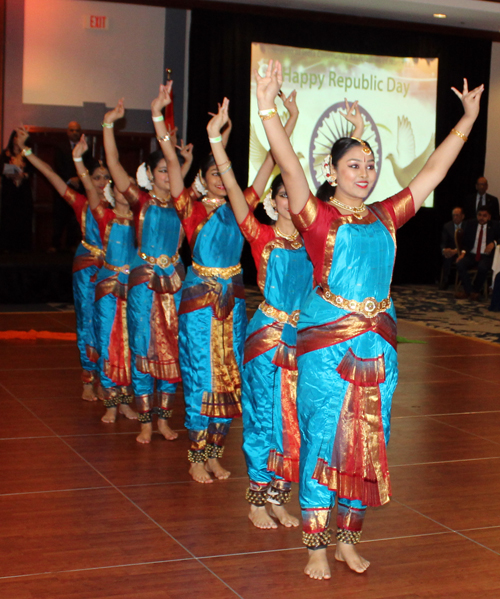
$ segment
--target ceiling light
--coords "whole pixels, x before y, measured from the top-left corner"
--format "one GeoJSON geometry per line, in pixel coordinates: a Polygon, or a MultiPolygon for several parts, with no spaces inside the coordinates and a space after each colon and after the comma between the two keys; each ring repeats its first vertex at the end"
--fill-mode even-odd
{"type": "Polygon", "coordinates": [[[443,19],[447,17],[448,16],[442,13],[436,13],[432,15],[434,16],[434,17],[439,19],[443,19]]]}

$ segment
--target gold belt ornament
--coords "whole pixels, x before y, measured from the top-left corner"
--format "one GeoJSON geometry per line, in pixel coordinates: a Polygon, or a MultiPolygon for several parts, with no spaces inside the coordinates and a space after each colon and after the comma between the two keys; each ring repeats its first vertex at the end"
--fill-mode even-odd
{"type": "Polygon", "coordinates": [[[296,328],[299,318],[300,314],[300,310],[296,310],[290,314],[284,311],[279,310],[269,304],[265,300],[259,305],[259,309],[265,314],[271,318],[283,323],[287,323],[296,328]]]}
{"type": "Polygon", "coordinates": [[[320,289],[320,294],[325,300],[339,308],[352,312],[362,313],[366,317],[371,318],[382,312],[384,312],[391,306],[390,296],[379,302],[378,303],[374,297],[369,297],[360,302],[353,300],[347,299],[339,295],[335,295],[329,290],[324,290],[320,289]]]}
{"type": "Polygon", "coordinates": [[[225,268],[221,267],[206,267],[199,265],[193,261],[192,263],[192,267],[196,274],[201,277],[212,278],[216,278],[229,279],[236,275],[241,273],[241,264],[225,268]]]}
{"type": "Polygon", "coordinates": [[[102,256],[104,255],[104,251],[96,246],[94,246],[90,244],[83,240],[81,242],[83,246],[84,247],[89,251],[90,251],[93,256],[102,256]]]}
{"type": "Polygon", "coordinates": [[[130,270],[129,265],[117,266],[111,264],[105,261],[103,263],[104,268],[106,268],[115,272],[127,274],[127,276],[130,272],[130,270]]]}
{"type": "Polygon", "coordinates": [[[179,255],[177,251],[172,257],[163,254],[156,258],[149,256],[142,252],[139,252],[139,256],[149,264],[152,265],[158,265],[159,267],[164,269],[170,265],[177,263],[179,259],[179,255]]]}

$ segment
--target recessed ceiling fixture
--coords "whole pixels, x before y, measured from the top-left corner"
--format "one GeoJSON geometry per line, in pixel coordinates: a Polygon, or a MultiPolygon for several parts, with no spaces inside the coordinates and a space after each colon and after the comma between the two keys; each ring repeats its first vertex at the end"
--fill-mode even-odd
{"type": "Polygon", "coordinates": [[[448,16],[442,13],[434,13],[433,15],[434,17],[439,19],[443,19],[447,17],[448,16]]]}

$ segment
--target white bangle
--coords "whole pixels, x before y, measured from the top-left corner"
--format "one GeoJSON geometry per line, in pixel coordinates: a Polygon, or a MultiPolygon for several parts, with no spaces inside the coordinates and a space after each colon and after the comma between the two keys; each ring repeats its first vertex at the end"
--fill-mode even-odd
{"type": "Polygon", "coordinates": [[[222,136],[220,135],[216,137],[209,137],[209,142],[214,144],[217,143],[222,142],[222,136]]]}
{"type": "Polygon", "coordinates": [[[170,141],[170,137],[167,133],[164,137],[157,136],[157,140],[160,142],[166,142],[170,141]]]}
{"type": "Polygon", "coordinates": [[[73,161],[76,162],[83,162],[83,158],[81,157],[73,157],[73,161]]]}
{"type": "Polygon", "coordinates": [[[164,121],[164,116],[162,115],[158,116],[153,116],[152,119],[153,122],[160,122],[164,121]]]}
{"type": "Polygon", "coordinates": [[[114,122],[109,123],[105,122],[102,122],[102,127],[105,128],[114,128],[114,122]]]}

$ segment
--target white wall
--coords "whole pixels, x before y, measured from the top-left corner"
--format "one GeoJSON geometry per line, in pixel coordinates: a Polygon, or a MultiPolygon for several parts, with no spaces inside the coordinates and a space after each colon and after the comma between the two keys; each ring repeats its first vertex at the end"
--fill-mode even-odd
{"type": "Polygon", "coordinates": [[[23,83],[23,103],[59,106],[83,106],[83,102],[99,102],[112,107],[121,96],[125,96],[127,108],[148,109],[153,95],[162,79],[163,73],[165,34],[165,8],[80,0],[25,0],[23,83]],[[96,30],[84,28],[85,17],[91,15],[106,16],[109,24],[108,30],[96,30]]]}
{"type": "Polygon", "coordinates": [[[499,165],[500,155],[500,43],[492,43],[492,48],[488,114],[487,143],[485,170],[484,174],[488,180],[489,184],[489,192],[500,198],[500,169],[499,165]]]}

